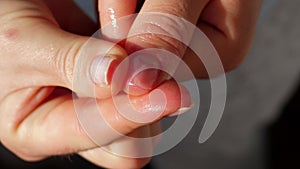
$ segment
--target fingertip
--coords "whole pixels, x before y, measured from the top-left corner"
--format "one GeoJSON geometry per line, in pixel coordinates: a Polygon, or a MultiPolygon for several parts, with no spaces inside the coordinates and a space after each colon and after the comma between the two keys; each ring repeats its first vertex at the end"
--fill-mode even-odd
{"type": "Polygon", "coordinates": [[[166,101],[165,99],[166,104],[164,112],[164,116],[168,116],[173,113],[181,109],[182,108],[188,108],[192,107],[193,103],[191,96],[188,90],[183,86],[179,84],[175,81],[174,80],[170,80],[165,82],[156,89],[154,90],[159,90],[163,92],[165,96],[166,101]]]}
{"type": "Polygon", "coordinates": [[[107,27],[110,29],[106,29],[102,30],[102,32],[107,39],[114,39],[118,40],[123,39],[120,37],[124,37],[128,32],[130,24],[123,24],[124,20],[120,22],[119,18],[130,15],[135,13],[136,8],[137,0],[125,0],[127,1],[119,0],[101,0],[98,7],[99,8],[100,20],[102,26],[100,27],[107,27]]]}
{"type": "Polygon", "coordinates": [[[184,87],[180,85],[178,85],[175,81],[171,80],[164,82],[156,88],[149,93],[141,96],[131,96],[131,103],[134,108],[139,112],[150,113],[155,114],[159,114],[161,115],[156,117],[158,118],[162,118],[161,117],[167,116],[175,112],[181,108],[186,107],[191,107],[193,103],[190,95],[188,90],[184,87]]]}
{"type": "Polygon", "coordinates": [[[138,96],[146,94],[150,92],[150,91],[154,89],[167,79],[167,77],[163,71],[155,69],[149,69],[141,72],[133,78],[125,83],[125,84],[123,88],[124,92],[131,95],[138,96]]]}

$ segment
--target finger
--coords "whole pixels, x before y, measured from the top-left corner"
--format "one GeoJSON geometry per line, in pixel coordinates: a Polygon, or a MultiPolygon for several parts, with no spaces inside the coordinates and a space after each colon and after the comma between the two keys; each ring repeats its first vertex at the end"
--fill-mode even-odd
{"type": "Polygon", "coordinates": [[[151,130],[150,125],[146,125],[148,126],[144,126],[137,129],[125,136],[120,138],[112,143],[106,146],[105,146],[101,148],[117,156],[123,157],[138,158],[146,157],[150,157],[152,156],[154,147],[153,140],[151,137],[151,130]]]}
{"type": "Polygon", "coordinates": [[[105,150],[101,148],[96,148],[98,149],[95,149],[79,153],[81,156],[94,164],[95,164],[101,167],[108,168],[122,169],[123,168],[141,168],[147,164],[150,160],[150,158],[129,158],[117,156],[108,152],[105,150]]]}
{"type": "MultiPolygon", "coordinates": [[[[218,52],[223,65],[226,72],[231,70],[237,67],[244,60],[248,53],[251,46],[254,33],[255,32],[256,24],[260,11],[262,0],[255,0],[251,1],[241,0],[243,1],[237,0],[224,1],[220,0],[215,0],[209,2],[203,11],[197,25],[208,37],[218,52]]],[[[202,69],[197,74],[197,69],[195,66],[193,70],[198,77],[207,77],[207,73],[199,65],[198,69],[202,69]]]]}
{"type": "MultiPolygon", "coordinates": [[[[262,0],[248,1],[242,1],[236,0],[228,1],[216,0],[214,1],[209,1],[201,11],[201,14],[199,19],[197,25],[205,34],[209,39],[217,50],[224,67],[225,72],[229,71],[237,67],[244,59],[248,52],[251,45],[256,23],[261,5],[262,0]]],[[[191,69],[197,78],[208,78],[208,73],[199,57],[189,49],[184,54],[183,60],[191,69]]],[[[177,44],[176,41],[168,45],[168,38],[163,38],[167,45],[169,50],[178,46],[179,46],[179,50],[174,52],[181,56],[181,51],[185,51],[185,47],[180,44],[177,44]]],[[[142,43],[135,43],[140,45],[131,46],[132,50],[133,51],[142,47],[138,46],[150,46],[149,43],[144,44],[142,43]]],[[[194,24],[194,18],[190,19],[186,18],[194,24]]],[[[223,72],[216,71],[215,76],[223,72]]],[[[180,33],[184,35],[184,31],[180,33]]],[[[170,34],[175,37],[177,36],[175,35],[170,34]]],[[[175,30],[170,32],[176,32],[175,30]]]]}
{"type": "Polygon", "coordinates": [[[141,127],[137,129],[125,136],[102,148],[107,151],[112,153],[118,156],[123,156],[135,158],[147,157],[151,157],[153,154],[153,150],[158,142],[159,138],[157,135],[161,133],[161,127],[158,121],[153,124],[141,127]]]}
{"type": "Polygon", "coordinates": [[[156,0],[146,0],[140,12],[140,15],[136,19],[130,31],[131,33],[137,31],[141,34],[143,32],[137,30],[142,28],[144,35],[142,34],[139,36],[131,38],[128,41],[127,48],[130,48],[129,53],[136,50],[135,48],[141,48],[158,47],[166,49],[177,54],[182,54],[184,51],[178,51],[180,44],[174,43],[174,39],[171,37],[178,37],[180,33],[184,35],[191,34],[189,29],[185,30],[187,25],[183,22],[176,18],[172,18],[171,15],[176,16],[179,18],[182,18],[194,24],[196,24],[201,13],[205,6],[208,2],[208,0],[196,1],[198,0],[189,0],[185,1],[177,0],[168,0],[164,1],[156,0]],[[155,29],[164,33],[166,32],[170,35],[169,38],[165,37],[160,37],[153,35],[152,36],[147,34],[146,30],[151,31],[151,29],[155,29]],[[157,16],[153,15],[143,15],[143,13],[159,13],[162,14],[157,16]],[[146,17],[152,17],[148,19],[146,17]]]}
{"type": "Polygon", "coordinates": [[[185,110],[189,110],[192,103],[188,91],[184,88],[180,86],[178,87],[175,82],[166,82],[146,95],[140,96],[130,96],[123,94],[118,95],[118,96],[111,99],[98,101],[99,107],[92,107],[93,109],[89,109],[85,108],[85,104],[91,104],[89,103],[78,103],[79,110],[77,109],[78,116],[82,124],[89,135],[99,145],[104,145],[108,142],[103,142],[103,138],[101,136],[105,135],[116,138],[121,137],[123,133],[129,133],[135,129],[142,126],[155,122],[163,117],[167,116],[175,112],[185,110]],[[97,128],[104,128],[104,126],[111,130],[103,135],[102,131],[98,131],[97,128]],[[99,118],[99,112],[100,114],[103,119],[99,118]],[[99,121],[104,121],[100,124],[99,121]]]}
{"type": "Polygon", "coordinates": [[[145,164],[149,162],[151,155],[152,157],[152,152],[158,140],[155,136],[161,132],[160,124],[156,123],[147,126],[141,127],[135,130],[131,133],[121,138],[106,146],[78,153],[84,158],[93,163],[106,168],[142,168],[145,164]],[[147,140],[145,138],[151,138],[147,140]]]}
{"type": "MultiPolygon", "coordinates": [[[[207,3],[207,0],[202,1],[192,0],[185,1],[177,0],[169,0],[165,1],[153,0],[146,0],[139,14],[135,20],[131,29],[130,30],[128,38],[126,42],[125,48],[129,54],[147,48],[157,48],[166,50],[180,57],[183,57],[186,47],[192,37],[194,27],[190,26],[189,22],[196,24],[201,12],[207,3]]],[[[144,93],[147,91],[143,91],[143,87],[145,84],[136,83],[142,81],[137,79],[150,76],[146,73],[126,84],[132,84],[125,87],[127,88],[136,90],[126,90],[129,94],[144,93]],[[136,89],[140,89],[137,93],[136,89]]],[[[146,83],[147,88],[151,89],[164,80],[169,78],[162,71],[152,70],[152,74],[156,74],[155,81],[152,83],[146,83]]],[[[179,63],[173,65],[174,72],[179,63]]]]}
{"type": "Polygon", "coordinates": [[[120,22],[119,18],[129,15],[133,14],[136,10],[137,0],[125,0],[127,1],[121,0],[99,0],[99,4],[98,5],[100,13],[100,19],[102,27],[102,32],[105,37],[106,38],[113,41],[117,41],[121,40],[127,35],[129,28],[131,25],[131,23],[125,23],[125,21],[124,20],[120,22]]]}
{"type": "Polygon", "coordinates": [[[14,93],[6,97],[0,104],[1,112],[0,116],[1,128],[0,138],[2,143],[11,151],[24,160],[33,161],[40,160],[49,156],[56,155],[67,154],[89,145],[91,146],[95,143],[92,142],[81,128],[77,119],[76,114],[72,105],[72,97],[69,91],[58,89],[51,93],[50,89],[27,88],[14,93]],[[13,104],[16,97],[17,97],[24,101],[20,102],[16,108],[9,106],[5,107],[5,105],[9,105],[13,104]]]}
{"type": "MultiPolygon", "coordinates": [[[[261,0],[249,1],[242,1],[234,0],[230,1],[214,0],[216,1],[211,1],[207,4],[200,17],[197,24],[201,31],[203,31],[212,43],[217,51],[222,62],[225,73],[237,67],[243,61],[247,54],[251,45],[256,23],[260,9],[261,4],[261,0]],[[218,11],[217,13],[214,11],[218,11]]],[[[195,53],[191,49],[187,49],[187,50],[183,58],[184,62],[190,67],[195,77],[200,78],[208,78],[208,74],[203,63],[195,53]]],[[[215,76],[219,75],[219,74],[224,72],[215,71],[215,76]]]]}
{"type": "MultiPolygon", "coordinates": [[[[61,30],[45,5],[41,3],[43,1],[1,1],[0,4],[0,24],[6,26],[0,28],[1,59],[6,60],[6,64],[1,64],[1,77],[14,77],[14,82],[23,82],[21,83],[8,85],[17,88],[36,86],[62,86],[74,91],[80,95],[102,98],[111,96],[109,80],[109,76],[112,76],[114,69],[119,62],[126,56],[126,52],[121,48],[112,43],[101,40],[75,35],[61,30]],[[27,12],[20,13],[17,11],[25,11],[27,12]]],[[[7,79],[7,83],[12,81],[7,79]]]]}
{"type": "Polygon", "coordinates": [[[48,92],[29,92],[34,89],[30,89],[17,91],[13,94],[6,97],[0,104],[1,111],[0,116],[0,127],[1,131],[0,136],[2,143],[19,156],[29,160],[40,159],[48,156],[73,153],[91,149],[108,144],[122,136],[123,136],[142,126],[153,123],[153,121],[158,120],[165,116],[177,111],[180,107],[187,107],[191,105],[191,101],[188,93],[182,95],[180,89],[174,82],[166,82],[157,89],[164,94],[167,102],[165,107],[161,107],[161,103],[153,102],[153,100],[159,100],[158,95],[154,93],[143,96],[131,98],[130,103],[126,102],[127,98],[123,95],[116,96],[117,104],[111,99],[99,100],[95,106],[93,100],[83,99],[76,101],[81,109],[75,109],[71,94],[63,95],[58,97],[55,92],[50,96],[46,97],[48,92]],[[142,123],[130,120],[119,111],[123,108],[127,108],[131,103],[134,108],[139,110],[141,114],[135,114],[138,116],[148,116],[144,112],[155,113],[162,113],[154,119],[142,123]],[[15,106],[7,106],[15,103],[15,97],[25,101],[15,106]],[[44,103],[36,102],[42,98],[47,98],[44,103]],[[32,101],[37,105],[28,107],[26,105],[32,105],[32,101]],[[149,98],[151,94],[152,99],[149,98]],[[84,110],[84,112],[79,111],[84,110]]]}

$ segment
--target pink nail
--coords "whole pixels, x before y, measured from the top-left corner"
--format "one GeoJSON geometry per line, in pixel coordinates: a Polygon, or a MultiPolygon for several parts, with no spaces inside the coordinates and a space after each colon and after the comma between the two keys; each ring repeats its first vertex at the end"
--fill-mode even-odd
{"type": "Polygon", "coordinates": [[[128,74],[128,81],[125,83],[124,90],[128,93],[135,95],[141,95],[146,93],[150,91],[166,80],[167,76],[165,74],[161,69],[161,62],[157,57],[156,55],[152,55],[147,53],[139,53],[141,54],[136,54],[131,56],[130,59],[130,68],[128,74]]]}
{"type": "Polygon", "coordinates": [[[91,73],[92,79],[94,82],[95,83],[101,85],[109,85],[111,81],[111,78],[114,71],[117,66],[121,61],[110,56],[100,56],[96,58],[92,62],[90,71],[91,73]]]}

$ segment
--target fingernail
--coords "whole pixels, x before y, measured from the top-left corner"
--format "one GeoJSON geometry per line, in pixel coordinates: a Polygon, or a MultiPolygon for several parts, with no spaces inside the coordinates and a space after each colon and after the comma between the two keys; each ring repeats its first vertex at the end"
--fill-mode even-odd
{"type": "Polygon", "coordinates": [[[145,53],[141,53],[133,55],[130,59],[131,64],[129,72],[129,76],[128,80],[125,84],[124,90],[128,93],[132,94],[133,95],[141,95],[146,93],[158,86],[160,84],[167,79],[166,73],[165,73],[161,70],[161,64],[159,59],[154,55],[155,56],[145,53]]]}
{"type": "Polygon", "coordinates": [[[168,117],[172,117],[180,115],[189,111],[194,107],[194,104],[190,94],[187,88],[183,86],[179,86],[180,90],[181,98],[181,108],[180,108],[175,112],[169,115],[168,117]]]}
{"type": "Polygon", "coordinates": [[[91,69],[90,70],[93,82],[99,85],[109,85],[111,82],[111,80],[113,73],[118,65],[121,61],[120,59],[116,59],[110,56],[99,56],[94,59],[91,65],[91,69]]]}
{"type": "Polygon", "coordinates": [[[161,78],[161,71],[159,70],[151,69],[149,70],[145,70],[141,72],[128,82],[126,88],[129,93],[133,93],[132,92],[136,93],[143,94],[149,91],[154,88],[161,83],[162,79],[161,78]]]}
{"type": "Polygon", "coordinates": [[[172,117],[180,115],[187,112],[191,110],[193,106],[189,106],[191,107],[183,107],[179,109],[175,112],[169,115],[168,117],[172,117]]]}

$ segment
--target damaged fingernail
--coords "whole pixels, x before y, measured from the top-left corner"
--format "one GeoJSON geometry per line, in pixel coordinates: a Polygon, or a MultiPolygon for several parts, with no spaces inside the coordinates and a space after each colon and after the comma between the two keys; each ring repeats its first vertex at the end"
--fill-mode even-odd
{"type": "Polygon", "coordinates": [[[93,82],[99,85],[109,85],[111,82],[112,77],[113,73],[118,65],[121,61],[120,59],[117,59],[111,56],[99,56],[94,59],[91,65],[91,69],[90,70],[93,82]]]}

